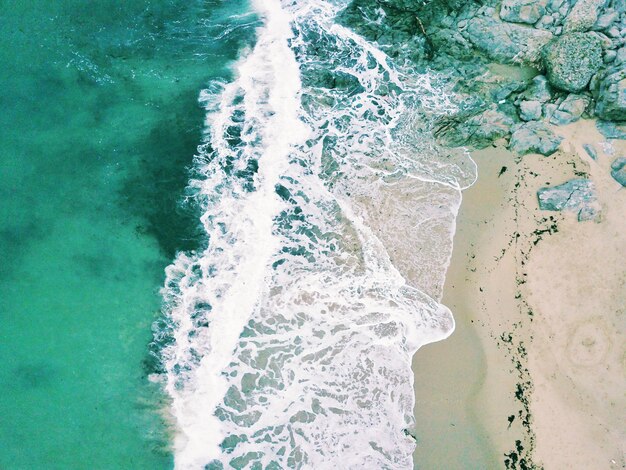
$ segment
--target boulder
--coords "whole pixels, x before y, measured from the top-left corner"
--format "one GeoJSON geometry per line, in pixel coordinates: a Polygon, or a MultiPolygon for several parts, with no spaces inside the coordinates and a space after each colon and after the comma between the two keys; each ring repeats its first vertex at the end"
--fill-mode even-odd
{"type": "Polygon", "coordinates": [[[463,34],[476,48],[493,60],[506,63],[514,63],[537,64],[540,60],[541,50],[553,37],[552,33],[520,25],[500,21],[494,18],[486,16],[477,16],[469,20],[463,34]]]}
{"type": "Polygon", "coordinates": [[[607,0],[578,0],[565,19],[563,33],[588,31],[597,21],[601,10],[605,4],[607,0]]]}
{"type": "Polygon", "coordinates": [[[618,66],[604,71],[598,82],[598,87],[596,101],[597,101],[595,111],[596,115],[602,119],[620,121],[626,121],[626,67],[622,66],[618,66]]]}
{"type": "Polygon", "coordinates": [[[544,103],[552,99],[552,93],[546,77],[542,75],[538,75],[533,78],[530,85],[521,95],[522,98],[529,101],[538,101],[544,103]]]}
{"type": "Polygon", "coordinates": [[[489,145],[495,140],[509,134],[514,122],[509,116],[495,109],[488,109],[481,113],[470,117],[462,116],[455,116],[451,118],[446,118],[440,121],[435,130],[435,135],[439,141],[445,145],[453,147],[468,145],[477,148],[483,148],[489,145]]]}
{"type": "Polygon", "coordinates": [[[504,84],[504,85],[492,91],[491,95],[495,103],[499,102],[502,100],[506,99],[514,93],[523,91],[526,87],[526,82],[519,80],[514,80],[504,84]]]}
{"type": "Polygon", "coordinates": [[[536,23],[546,12],[546,8],[547,0],[503,0],[501,5],[500,18],[507,22],[532,24],[536,23]]]}
{"type": "Polygon", "coordinates": [[[598,72],[603,63],[601,41],[594,33],[574,33],[564,35],[551,42],[543,49],[542,57],[547,73],[547,78],[552,85],[563,90],[573,92],[580,92],[586,88],[594,74],[598,72]]]}
{"type": "Polygon", "coordinates": [[[617,57],[617,52],[613,50],[605,50],[603,60],[605,64],[609,63],[614,62],[617,57]]]}
{"type": "Polygon", "coordinates": [[[605,30],[611,27],[619,18],[619,13],[613,10],[605,13],[599,16],[597,20],[593,26],[593,29],[598,31],[605,30]]]}
{"type": "Polygon", "coordinates": [[[626,157],[619,157],[612,163],[611,168],[611,176],[619,183],[626,188],[626,157]]]}
{"type": "Polygon", "coordinates": [[[555,152],[558,148],[562,140],[562,138],[554,134],[549,127],[542,122],[532,121],[515,126],[509,145],[510,149],[520,154],[537,153],[548,156],[555,152]]]}
{"type": "Polygon", "coordinates": [[[563,184],[552,187],[543,187],[539,189],[537,193],[540,210],[557,211],[572,211],[577,213],[579,221],[596,219],[600,212],[600,208],[596,196],[595,187],[592,181],[588,179],[573,179],[563,184]]]}
{"type": "Polygon", "coordinates": [[[537,120],[541,119],[542,113],[542,106],[541,102],[537,101],[528,101],[524,100],[520,102],[520,118],[524,121],[530,121],[537,120]]]}
{"type": "Polygon", "coordinates": [[[567,124],[578,121],[590,103],[590,99],[587,95],[570,94],[558,107],[552,114],[550,121],[552,124],[561,125],[567,124]]]}

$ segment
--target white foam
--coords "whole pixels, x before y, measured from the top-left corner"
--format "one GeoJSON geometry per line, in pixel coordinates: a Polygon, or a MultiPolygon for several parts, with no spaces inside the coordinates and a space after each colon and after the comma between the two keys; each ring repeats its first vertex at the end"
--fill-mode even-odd
{"type": "Polygon", "coordinates": [[[420,345],[445,338],[455,327],[450,312],[437,301],[448,260],[461,188],[473,182],[472,166],[459,157],[440,160],[425,128],[415,129],[428,119],[424,111],[445,113],[453,106],[427,75],[414,77],[394,66],[379,48],[333,21],[339,7],[322,1],[288,2],[265,0],[254,3],[264,20],[255,47],[243,55],[236,67],[236,79],[230,84],[216,84],[200,97],[207,110],[208,143],[196,162],[197,177],[190,182],[190,196],[201,202],[208,246],[202,253],[180,254],[168,269],[164,297],[174,329],[174,342],[164,352],[173,415],[176,421],[175,468],[204,468],[208,463],[241,466],[255,461],[268,468],[410,468],[414,442],[404,431],[411,426],[413,401],[411,357],[420,345]],[[352,75],[362,87],[358,93],[302,85],[301,78],[317,67],[352,75]],[[380,91],[391,84],[397,91],[380,91]]]}
{"type": "MultiPolygon", "coordinates": [[[[209,116],[216,154],[222,157],[230,153],[224,138],[231,100],[238,89],[244,93],[243,108],[249,120],[263,124],[254,131],[260,142],[253,148],[261,162],[256,179],[257,190],[246,195],[236,191],[224,195],[217,206],[204,216],[208,234],[214,235],[216,223],[207,218],[225,219],[231,237],[241,240],[245,246],[233,253],[228,253],[229,247],[211,245],[201,260],[203,273],[215,255],[227,258],[220,267],[229,271],[223,280],[216,299],[219,309],[211,317],[211,327],[203,339],[206,351],[193,373],[193,385],[177,391],[174,379],[169,381],[168,391],[173,396],[173,412],[180,430],[175,442],[177,468],[200,468],[207,462],[219,456],[219,444],[223,437],[220,422],[212,413],[226,392],[228,385],[221,374],[228,364],[241,332],[265,287],[264,280],[269,260],[279,247],[277,239],[272,236],[273,219],[280,211],[282,204],[274,189],[285,169],[291,148],[305,139],[308,132],[298,116],[300,84],[298,66],[286,42],[292,35],[288,16],[277,2],[263,1],[256,6],[266,17],[266,24],[260,32],[257,46],[239,63],[237,80],[226,87],[222,94],[222,104],[217,112],[209,116]]],[[[215,290],[217,286],[206,286],[201,282],[183,294],[183,300],[171,313],[178,325],[175,337],[178,348],[168,361],[168,369],[173,369],[175,364],[186,360],[187,349],[193,347],[187,336],[194,330],[189,315],[203,289],[215,290]]],[[[221,176],[218,169],[206,168],[207,178],[202,191],[213,192],[221,176]]],[[[177,263],[189,268],[190,260],[182,254],[177,263]]]]}

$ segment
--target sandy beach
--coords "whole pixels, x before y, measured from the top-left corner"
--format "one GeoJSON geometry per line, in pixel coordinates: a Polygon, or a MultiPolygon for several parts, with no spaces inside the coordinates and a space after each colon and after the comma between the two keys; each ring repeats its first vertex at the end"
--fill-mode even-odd
{"type": "Polygon", "coordinates": [[[465,192],[457,224],[452,261],[447,275],[443,301],[453,311],[457,324],[455,333],[445,341],[424,346],[414,358],[418,447],[415,454],[415,468],[450,468],[561,468],[600,469],[625,468],[626,364],[624,333],[626,326],[626,269],[623,264],[626,241],[626,192],[610,175],[610,162],[626,153],[625,141],[607,141],[596,129],[593,121],[582,121],[553,129],[564,138],[559,150],[549,157],[531,154],[519,158],[499,144],[471,154],[479,166],[479,181],[465,192]],[[539,187],[554,186],[580,177],[589,177],[595,184],[602,214],[594,221],[578,222],[574,212],[539,211],[536,194],[539,187]],[[597,153],[596,161],[583,149],[583,144],[592,144],[597,153]]]}

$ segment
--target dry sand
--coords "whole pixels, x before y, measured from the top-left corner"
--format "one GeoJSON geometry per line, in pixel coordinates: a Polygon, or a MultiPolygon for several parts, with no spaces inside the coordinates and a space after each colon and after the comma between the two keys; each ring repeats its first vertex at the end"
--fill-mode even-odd
{"type": "Polygon", "coordinates": [[[551,156],[529,155],[519,158],[498,145],[472,154],[479,167],[479,181],[465,193],[457,225],[453,255],[445,286],[444,303],[452,309],[458,325],[450,339],[423,347],[414,359],[416,391],[417,446],[414,468],[427,469],[522,468],[535,466],[550,469],[599,469],[626,468],[626,343],[626,191],[610,177],[610,164],[616,156],[626,156],[626,141],[606,141],[589,120],[554,129],[565,138],[560,150],[551,156]],[[602,207],[601,221],[578,222],[574,213],[540,211],[536,199],[537,189],[587,175],[595,182],[602,207]],[[581,148],[583,143],[593,144],[599,156],[596,162],[581,148]]]}

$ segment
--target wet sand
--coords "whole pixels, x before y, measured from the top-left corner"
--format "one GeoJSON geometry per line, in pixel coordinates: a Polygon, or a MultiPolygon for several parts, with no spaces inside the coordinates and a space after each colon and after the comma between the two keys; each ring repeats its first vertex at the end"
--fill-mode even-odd
{"type": "Polygon", "coordinates": [[[423,347],[414,358],[416,397],[416,439],[415,468],[519,468],[522,459],[526,465],[550,468],[624,468],[626,410],[625,318],[626,292],[626,217],[626,191],[610,177],[610,164],[616,156],[626,155],[625,141],[606,142],[589,120],[555,129],[565,137],[560,150],[551,156],[531,155],[516,157],[500,145],[472,153],[479,166],[479,181],[465,193],[458,220],[452,261],[445,284],[443,302],[452,309],[458,326],[450,339],[423,347]],[[536,189],[587,175],[595,182],[603,212],[600,221],[577,222],[575,213],[539,211],[536,196],[536,189]],[[594,162],[581,146],[593,143],[599,158],[594,162]]]}

